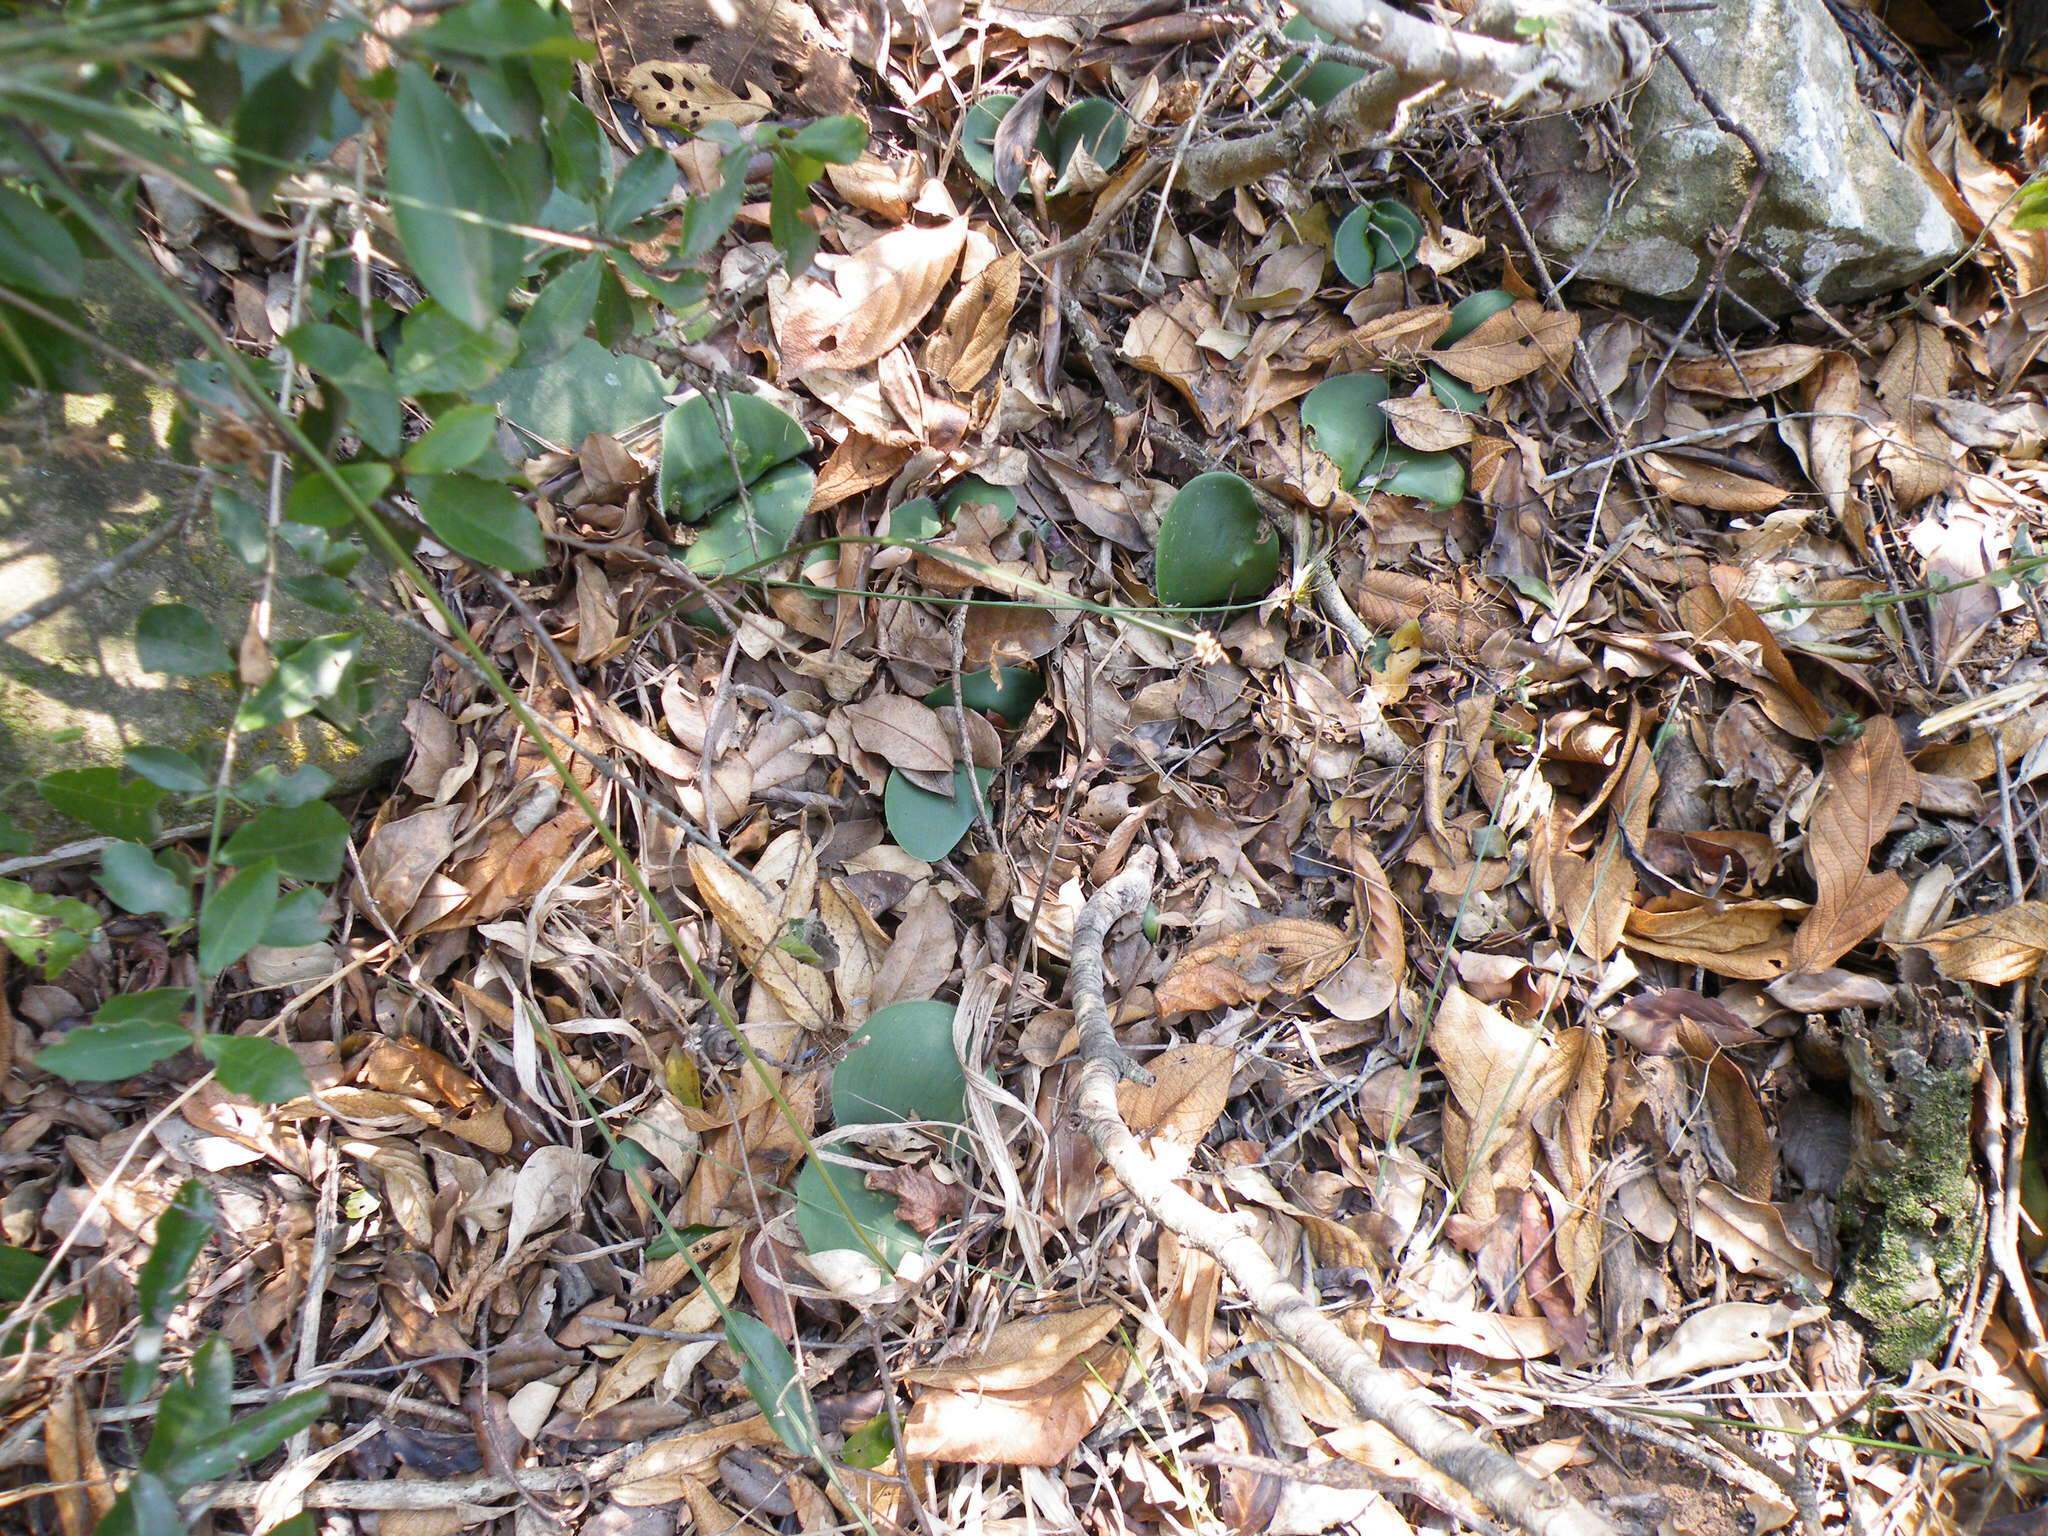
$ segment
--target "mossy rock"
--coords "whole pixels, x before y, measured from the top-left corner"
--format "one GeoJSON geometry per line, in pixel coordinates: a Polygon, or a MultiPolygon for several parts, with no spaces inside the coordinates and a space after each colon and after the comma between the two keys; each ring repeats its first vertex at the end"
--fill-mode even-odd
{"type": "MultiPolygon", "coordinates": [[[[90,834],[91,830],[53,811],[19,781],[57,769],[119,764],[127,746],[166,745],[212,761],[235,704],[234,688],[226,678],[176,679],[142,671],[133,640],[137,616],[154,602],[185,601],[207,614],[232,649],[244,630],[258,581],[219,540],[204,510],[160,548],[55,614],[0,642],[0,781],[11,788],[0,808],[43,846],[90,834]]],[[[173,398],[109,367],[110,393],[40,398],[0,421],[0,616],[17,613],[85,574],[191,504],[200,491],[196,470],[172,461],[173,398]]],[[[317,764],[335,777],[337,791],[360,787],[407,749],[401,719],[405,703],[422,689],[433,652],[429,640],[367,605],[342,617],[279,596],[272,644],[348,629],[362,632],[364,667],[379,692],[355,742],[311,716],[297,723],[296,745],[274,730],[244,741],[237,758],[244,766],[317,764]]],[[[117,265],[95,262],[84,283],[99,330],[118,346],[165,372],[188,353],[177,318],[117,265]]]]}

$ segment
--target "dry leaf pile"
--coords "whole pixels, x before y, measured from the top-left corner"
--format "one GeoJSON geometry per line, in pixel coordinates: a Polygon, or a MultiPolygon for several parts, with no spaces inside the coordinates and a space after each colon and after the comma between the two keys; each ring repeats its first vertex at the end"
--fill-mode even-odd
{"type": "MultiPolygon", "coordinates": [[[[2037,570],[2048,423],[2037,362],[2043,243],[1995,214],[2015,185],[1947,115],[1909,125],[1916,161],[1985,243],[1920,304],[1684,338],[1618,308],[1551,303],[1467,142],[1400,157],[1379,183],[1269,179],[1212,208],[1157,191],[1175,143],[1256,102],[1267,71],[1208,15],[1144,14],[1117,0],[940,7],[915,22],[781,3],[750,54],[698,5],[654,0],[597,19],[609,84],[652,122],[863,106],[875,148],[832,176],[816,269],[759,283],[766,241],[722,253],[736,323],[685,352],[694,383],[740,375],[800,418],[820,450],[808,554],[706,593],[675,560],[646,442],[592,436],[531,465],[561,562],[510,604],[451,564],[449,586],[647,878],[636,890],[583,810],[477,681],[447,664],[409,714],[410,764],[363,822],[332,948],[251,958],[241,1006],[295,1044],[316,1091],[272,1113],[165,1069],[112,1090],[55,1082],[12,1057],[5,1240],[73,1231],[85,1308],[2,1454],[106,1488],[88,1369],[119,1342],[139,1243],[181,1177],[203,1170],[225,1215],[195,1292],[267,1383],[354,1369],[312,1481],[419,1489],[393,1504],[337,1493],[335,1518],[389,1536],[542,1525],[535,1503],[592,1532],[878,1529],[1366,1531],[1455,1528],[1471,1505],[1268,1332],[1183,1237],[1139,1219],[1078,1128],[1067,960],[1085,899],[1144,850],[1159,861],[1154,924],[1111,935],[1112,1012],[1155,1083],[1121,1090],[1124,1118],[1170,1175],[1249,1231],[1380,1364],[1445,1393],[1468,1423],[1631,1530],[1957,1529],[2031,1505],[2045,1418],[2029,1075],[2048,933],[2040,811],[2048,729],[2037,570]],[[795,1226],[788,1185],[832,1119],[828,1075],[879,1008],[955,999],[971,1101],[964,1133],[907,1128],[858,1143],[865,1180],[931,1248],[897,1273],[816,1263],[795,1226]],[[1145,617],[1158,518],[1182,482],[1219,467],[1255,482],[1291,542],[1276,590],[1192,639],[1145,617]],[[1132,150],[1060,196],[1040,164],[1003,200],[958,161],[963,104],[1045,80],[1126,105],[1132,150]],[[1399,441],[1464,459],[1472,491],[1456,508],[1345,490],[1300,423],[1300,399],[1327,376],[1385,371],[1399,441]],[[720,1303],[755,1314],[791,1344],[834,1470],[786,1449],[720,1338],[720,1303]],[[1353,288],[1329,264],[1331,229],[1355,191],[1405,198],[1428,226],[1414,264],[1353,288]],[[957,852],[921,861],[891,840],[882,795],[892,773],[941,792],[964,766],[992,774],[957,852]],[[993,668],[1028,668],[1044,695],[1016,722],[927,700],[993,668]],[[877,546],[893,506],[980,478],[921,548],[877,546]],[[1497,283],[1517,302],[1448,348],[1435,343],[1457,297],[1497,283]],[[1485,395],[1478,413],[1441,405],[1426,366],[1485,395]]],[[[97,963],[13,1002],[24,1040],[146,981],[97,963]]]]}

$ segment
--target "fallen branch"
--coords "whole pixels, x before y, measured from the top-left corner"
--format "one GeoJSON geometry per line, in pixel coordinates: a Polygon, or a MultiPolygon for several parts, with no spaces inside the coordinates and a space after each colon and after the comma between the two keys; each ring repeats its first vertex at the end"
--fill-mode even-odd
{"type": "Polygon", "coordinates": [[[1312,176],[1335,157],[1358,150],[1396,129],[1405,110],[1426,94],[1447,89],[1493,103],[1508,112],[1550,113],[1600,105],[1644,78],[1656,56],[1651,37],[1637,21],[1587,0],[1483,0],[1468,19],[1470,30],[1456,30],[1406,14],[1379,0],[1289,0],[1302,15],[1340,42],[1381,61],[1386,67],[1346,88],[1320,109],[1303,104],[1280,127],[1252,138],[1206,145],[1186,155],[1179,180],[1196,197],[1211,198],[1284,168],[1312,176]]]}
{"type": "Polygon", "coordinates": [[[1142,1210],[1187,1243],[1218,1260],[1270,1331],[1335,1384],[1363,1417],[1385,1428],[1435,1469],[1502,1517],[1536,1536],[1615,1536],[1614,1527],[1570,1497],[1561,1487],[1535,1478],[1508,1454],[1481,1441],[1402,1375],[1383,1369],[1277,1269],[1256,1238],[1241,1223],[1205,1206],[1167,1177],[1140,1146],[1124,1121],[1115,1096],[1119,1080],[1147,1081],[1150,1076],[1125,1053],[1116,1038],[1105,999],[1103,944],[1111,926],[1140,909],[1149,896],[1156,859],[1150,850],[1141,850],[1121,874],[1091,896],[1074,927],[1070,975],[1082,1061],[1076,1106],[1082,1129],[1142,1210]]]}

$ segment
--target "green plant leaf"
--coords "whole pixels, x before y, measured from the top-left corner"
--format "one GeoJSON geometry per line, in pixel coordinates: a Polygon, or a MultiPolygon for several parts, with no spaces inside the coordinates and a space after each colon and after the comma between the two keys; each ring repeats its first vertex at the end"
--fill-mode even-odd
{"type": "Polygon", "coordinates": [[[1391,392],[1382,376],[1370,373],[1353,373],[1330,376],[1308,393],[1300,409],[1300,418],[1313,446],[1337,464],[1341,484],[1347,489],[1355,485],[1381,451],[1387,439],[1388,420],[1380,408],[1391,392]]]}
{"type": "Polygon", "coordinates": [[[1014,519],[1019,509],[1019,502],[1014,490],[971,474],[962,476],[947,488],[941,500],[941,508],[947,516],[955,516],[963,505],[980,504],[995,508],[1004,520],[1014,519]]]}
{"type": "Polygon", "coordinates": [[[1233,474],[1214,472],[1197,476],[1177,493],[1160,522],[1153,584],[1161,602],[1169,607],[1200,609],[1266,595],[1279,571],[1279,541],[1265,524],[1249,484],[1233,474]]]}
{"type": "MultiPolygon", "coordinates": [[[[1284,60],[1277,69],[1272,84],[1267,87],[1263,99],[1274,99],[1291,92],[1318,106],[1325,106],[1340,92],[1365,76],[1366,70],[1329,59],[1320,60],[1304,69],[1306,59],[1296,56],[1284,60]]],[[[1317,27],[1304,16],[1295,15],[1281,28],[1282,36],[1297,42],[1316,41],[1326,43],[1333,41],[1331,34],[1317,27]]]]}
{"type": "Polygon", "coordinates": [[[0,813],[0,853],[20,854],[29,852],[33,846],[33,841],[24,830],[14,825],[13,820],[0,813]]]}
{"type": "Polygon", "coordinates": [[[225,1341],[216,1336],[205,1341],[191,1356],[185,1373],[168,1384],[158,1402],[151,1437],[142,1459],[142,1470],[159,1474],[178,1491],[189,1485],[178,1469],[178,1461],[192,1447],[228,1427],[232,1413],[233,1360],[225,1341]]]}
{"type": "Polygon", "coordinates": [[[264,859],[243,868],[207,898],[200,914],[198,962],[202,975],[215,976],[240,959],[259,942],[278,903],[278,870],[273,860],[264,859]]]}
{"type": "Polygon", "coordinates": [[[977,99],[969,109],[962,123],[960,152],[962,159],[972,173],[985,184],[994,185],[994,141],[1003,119],[1020,98],[1008,93],[992,93],[977,99]]]}
{"type": "Polygon", "coordinates": [[[895,1198],[867,1188],[859,1170],[826,1159],[823,1154],[814,1154],[805,1164],[791,1187],[797,1228],[810,1254],[852,1252],[878,1268],[878,1284],[892,1278],[904,1258],[925,1251],[927,1245],[914,1229],[900,1219],[895,1198]]]}
{"type": "Polygon", "coordinates": [[[211,502],[218,532],[236,559],[252,570],[260,570],[267,561],[267,531],[264,513],[249,501],[224,488],[214,490],[211,502]]]}
{"type": "Polygon", "coordinates": [[[812,446],[799,423],[779,408],[757,396],[736,393],[712,397],[699,394],[672,409],[664,420],[657,495],[662,510],[692,523],[735,496],[741,484],[751,485],[772,469],[806,454],[812,446]],[[723,418],[729,411],[729,429],[723,418]]]}
{"type": "Polygon", "coordinates": [[[124,1023],[92,1023],[73,1030],[40,1051],[34,1060],[41,1069],[72,1081],[91,1082],[119,1081],[135,1075],[193,1045],[192,1032],[179,1025],[137,1020],[124,1023]]]}
{"type": "Polygon", "coordinates": [[[187,754],[168,747],[138,746],[124,749],[124,762],[130,770],[162,789],[185,794],[207,793],[214,787],[211,777],[187,754]]]}
{"type": "Polygon", "coordinates": [[[546,563],[546,550],[536,515],[508,485],[462,474],[435,475],[411,484],[419,503],[421,516],[436,538],[451,549],[485,565],[517,572],[535,569],[546,563]]]}
{"type": "MultiPolygon", "coordinates": [[[[915,784],[900,772],[893,769],[884,787],[885,820],[891,837],[902,850],[925,862],[936,862],[950,855],[977,818],[977,804],[965,764],[955,768],[954,792],[950,796],[933,793],[915,784]]],[[[977,768],[970,770],[980,780],[984,798],[995,773],[993,769],[977,768]]]]}
{"type": "Polygon", "coordinates": [[[519,351],[519,332],[509,321],[495,316],[482,328],[472,328],[460,317],[438,304],[426,304],[409,314],[402,325],[394,362],[394,386],[405,394],[468,393],[481,390],[504,371],[519,351]]]}
{"type": "Polygon", "coordinates": [[[17,189],[0,186],[0,285],[61,299],[80,297],[85,263],[74,239],[55,217],[17,189]]]}
{"type": "Polygon", "coordinates": [[[34,891],[19,881],[0,881],[0,940],[22,965],[43,971],[44,981],[54,981],[83,953],[100,929],[100,915],[83,901],[34,891]]]}
{"type": "Polygon", "coordinates": [[[816,481],[815,472],[804,463],[788,463],[772,470],[751,485],[745,498],[738,498],[717,509],[702,523],[697,540],[682,553],[683,563],[708,581],[787,551],[809,506],[816,481]]]}
{"type": "Polygon", "coordinates": [[[333,776],[317,765],[308,763],[290,773],[285,773],[274,764],[262,764],[233,790],[235,798],[252,807],[265,805],[294,806],[324,797],[333,786],[333,776]]]}
{"type": "Polygon", "coordinates": [[[279,1042],[264,1037],[205,1034],[198,1037],[199,1052],[215,1064],[218,1079],[225,1089],[264,1104],[279,1104],[304,1095],[310,1090],[305,1070],[296,1054],[279,1042]]]}
{"type": "Polygon", "coordinates": [[[497,225],[523,221],[527,210],[501,162],[501,152],[493,149],[424,70],[407,63],[400,67],[396,103],[390,122],[387,177],[393,218],[412,268],[428,292],[471,331],[484,332],[496,320],[522,265],[524,239],[497,225]]]}
{"type": "MultiPolygon", "coordinates": [[[[137,1274],[138,1327],[122,1372],[123,1397],[131,1404],[141,1400],[155,1381],[168,1321],[183,1300],[190,1271],[212,1231],[216,1215],[212,1199],[201,1180],[189,1179],[180,1186],[157,1220],[150,1250],[137,1274]]],[[[225,1393],[216,1411],[223,1422],[227,1416],[225,1393]]]]}
{"type": "Polygon", "coordinates": [[[678,255],[687,262],[705,254],[718,244],[732,226],[745,197],[746,171],[752,152],[729,123],[707,123],[699,137],[727,147],[720,163],[720,184],[717,190],[692,196],[683,208],[678,255]]]}
{"type": "Polygon", "coordinates": [[[139,1022],[176,1025],[194,1005],[195,997],[191,987],[171,986],[117,994],[103,1003],[95,1013],[95,1023],[120,1024],[139,1022]]]}
{"type": "Polygon", "coordinates": [[[135,636],[138,663],[145,671],[176,676],[205,676],[234,670],[235,662],[213,624],[200,610],[186,603],[167,603],[148,607],[138,617],[135,636]]]}
{"type": "Polygon", "coordinates": [[[305,574],[279,578],[279,586],[286,594],[310,607],[338,616],[344,616],[357,611],[354,592],[346,583],[334,577],[322,574],[305,574]]]}
{"type": "Polygon", "coordinates": [[[791,147],[800,153],[825,162],[850,165],[859,159],[868,142],[868,130],[858,117],[842,114],[817,119],[797,130],[790,140],[791,147]]]}
{"type": "Polygon", "coordinates": [[[600,232],[609,236],[619,236],[658,206],[675,191],[678,175],[677,163],[659,146],[649,146],[638,153],[618,174],[598,220],[600,232]]]}
{"type": "Polygon", "coordinates": [[[227,1477],[246,1464],[272,1452],[301,1430],[308,1428],[328,1412],[329,1400],[325,1391],[315,1390],[296,1394],[258,1408],[232,1421],[227,1427],[183,1448],[164,1474],[176,1487],[185,1488],[227,1477]]]}
{"type": "Polygon", "coordinates": [[[832,1074],[830,1093],[835,1123],[841,1126],[903,1122],[936,1122],[955,1126],[965,1119],[965,1077],[952,1036],[956,1006],[935,999],[899,1002],[877,1010],[851,1038],[849,1054],[832,1074]]]}
{"type": "Polygon", "coordinates": [[[98,885],[121,909],[134,914],[160,914],[174,923],[188,918],[192,911],[190,884],[159,864],[150,848],[134,842],[116,842],[103,850],[98,885]]]}
{"type": "Polygon", "coordinates": [[[728,1311],[725,1318],[728,1345],[740,1363],[742,1382],[776,1434],[793,1453],[822,1464],[827,1453],[820,1441],[813,1407],[787,1347],[768,1325],[750,1314],[728,1311]]]}
{"type": "Polygon", "coordinates": [[[881,1467],[895,1454],[897,1447],[893,1423],[889,1415],[883,1412],[846,1436],[842,1454],[848,1465],[871,1471],[881,1467]]]}
{"type": "Polygon", "coordinates": [[[236,831],[221,848],[221,857],[227,864],[243,866],[268,857],[275,861],[279,874],[296,880],[330,882],[340,876],[349,833],[349,822],[323,800],[313,800],[297,806],[265,810],[236,831]]]}
{"type": "Polygon", "coordinates": [[[808,182],[797,169],[799,161],[807,168],[818,163],[779,153],[772,161],[770,195],[770,239],[784,257],[786,270],[794,276],[807,272],[821,244],[821,233],[805,216],[809,209],[808,182]]]}
{"type": "Polygon", "coordinates": [[[304,887],[281,898],[264,929],[260,942],[264,946],[275,948],[298,948],[320,942],[328,935],[328,925],[319,915],[324,902],[324,893],[315,887],[304,887]]]}
{"type": "MultiPolygon", "coordinates": [[[[967,708],[996,714],[1012,729],[1021,726],[1045,690],[1045,680],[1035,669],[1021,666],[1007,666],[998,669],[993,679],[985,668],[962,674],[960,692],[967,708]]],[[[940,685],[924,696],[923,702],[935,708],[954,704],[954,685],[949,681],[940,685]]]]}
{"type": "Polygon", "coordinates": [[[881,530],[882,538],[920,540],[936,537],[941,530],[942,524],[938,508],[929,497],[917,497],[900,503],[889,511],[881,530]]]}
{"type": "Polygon", "coordinates": [[[575,33],[565,10],[541,8],[530,0],[472,0],[448,12],[414,39],[420,47],[433,54],[484,59],[541,58],[569,61],[594,58],[594,48],[575,33]]]}
{"type": "Polygon", "coordinates": [[[1051,193],[1058,195],[1070,190],[1070,169],[1078,151],[1084,150],[1104,171],[1114,168],[1129,134],[1130,120],[1119,106],[1103,98],[1088,97],[1072,103],[1060,115],[1053,129],[1048,155],[1057,177],[1051,193]]]}
{"type": "Polygon", "coordinates": [[[1390,443],[1384,464],[1368,475],[1368,480],[1377,480],[1376,488],[1390,494],[1408,496],[1427,501],[1441,508],[1454,507],[1464,496],[1467,484],[1466,470],[1461,461],[1448,452],[1419,452],[1399,443],[1390,443]]]}
{"type": "MultiPolygon", "coordinates": [[[[350,505],[325,472],[301,466],[284,508],[284,516],[292,521],[331,531],[350,525],[355,515],[350,505]]],[[[334,473],[352,490],[356,498],[366,504],[373,504],[389,487],[395,475],[391,465],[371,460],[335,466],[334,473]]]]}
{"type": "Polygon", "coordinates": [[[1513,295],[1501,288],[1477,291],[1461,300],[1452,308],[1448,324],[1435,343],[1439,347],[1446,347],[1462,339],[1487,319],[1511,307],[1515,301],[1513,295]]]}
{"type": "Polygon", "coordinates": [[[136,841],[152,840],[157,830],[155,810],[164,792],[146,781],[125,779],[120,769],[110,766],[56,771],[36,781],[37,792],[52,808],[81,821],[107,836],[136,841]]]}
{"type": "Polygon", "coordinates": [[[1484,413],[1486,397],[1434,364],[1428,364],[1424,371],[1433,395],[1447,408],[1474,414],[1484,413]]]}
{"type": "Polygon", "coordinates": [[[489,403],[469,403],[445,410],[430,429],[408,447],[400,464],[408,475],[432,474],[462,469],[474,463],[491,449],[497,428],[497,411],[489,403]]]}
{"type": "Polygon", "coordinates": [[[1404,205],[1392,199],[1383,199],[1354,208],[1343,220],[1333,238],[1331,254],[1341,274],[1355,286],[1366,287],[1379,272],[1405,266],[1419,246],[1424,231],[1420,219],[1404,205]]]}
{"type": "Polygon", "coordinates": [[[132,1476],[115,1503],[95,1528],[95,1536],[187,1536],[189,1525],[178,1505],[176,1493],[157,1473],[137,1470],[132,1476]]]}
{"type": "Polygon", "coordinates": [[[519,324],[520,351],[517,361],[521,369],[542,366],[566,355],[586,334],[595,311],[603,270],[603,258],[593,253],[580,258],[557,271],[542,284],[519,324]]]}
{"type": "Polygon", "coordinates": [[[259,730],[302,716],[335,696],[343,686],[349,669],[360,655],[361,635],[352,632],[313,637],[280,651],[271,677],[238,712],[235,725],[242,731],[259,730]]]}
{"type": "Polygon", "coordinates": [[[543,366],[512,369],[497,379],[490,392],[508,421],[539,440],[573,450],[592,430],[616,435],[661,412],[667,388],[659,372],[642,358],[617,356],[592,339],[577,338],[566,353],[543,366]]]}
{"type": "Polygon", "coordinates": [[[341,60],[332,50],[322,52],[302,78],[300,61],[290,58],[256,79],[248,88],[230,123],[235,170],[253,205],[265,204],[272,190],[309,149],[332,113],[341,60]]]}

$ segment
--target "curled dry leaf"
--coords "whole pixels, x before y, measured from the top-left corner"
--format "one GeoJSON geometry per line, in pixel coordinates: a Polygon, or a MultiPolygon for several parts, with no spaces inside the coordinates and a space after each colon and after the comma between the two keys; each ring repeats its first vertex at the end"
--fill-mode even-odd
{"type": "Polygon", "coordinates": [[[862,750],[873,753],[893,767],[911,772],[949,773],[955,763],[951,740],[934,708],[899,695],[882,695],[847,707],[845,711],[855,742],[862,750]]]}
{"type": "Polygon", "coordinates": [[[1170,1049],[1148,1063],[1156,1079],[1151,1085],[1120,1084],[1117,1091],[1119,1108],[1132,1131],[1147,1140],[1154,1161],[1174,1177],[1191,1165],[1193,1154],[1220,1117],[1228,1101],[1235,1064],[1234,1052],[1219,1045],[1198,1043],[1170,1049]]]}
{"type": "Polygon", "coordinates": [[[925,356],[926,368],[951,388],[963,391],[972,389],[984,379],[1002,353],[1019,297],[1022,267],[1022,252],[1012,251],[999,256],[967,280],[945,311],[939,328],[928,345],[925,356]]]}
{"type": "Polygon", "coordinates": [[[755,882],[709,849],[693,845],[688,852],[688,865],[696,887],[745,964],[785,1011],[789,1021],[811,1030],[829,1027],[833,1021],[830,984],[824,973],[778,947],[790,919],[812,915],[807,911],[781,910],[755,882]]]}
{"type": "Polygon", "coordinates": [[[1734,353],[1727,356],[1682,361],[1673,365],[1667,376],[1671,386],[1734,399],[1755,399],[1788,387],[1806,378],[1829,354],[1825,349],[1801,344],[1782,344],[1734,353]]]}
{"type": "Polygon", "coordinates": [[[1533,301],[1520,300],[1508,309],[1488,318],[1453,346],[1428,353],[1428,358],[1467,384],[1484,391],[1504,386],[1547,366],[1561,368],[1569,362],[1580,331],[1580,319],[1575,313],[1548,310],[1533,301]]]}
{"type": "Polygon", "coordinates": [[[1805,384],[1805,406],[1813,415],[1807,431],[1809,473],[1843,531],[1860,554],[1867,546],[1867,519],[1865,510],[1851,492],[1851,477],[1863,386],[1855,360],[1847,354],[1830,351],[1805,384]]]}
{"type": "Polygon", "coordinates": [[[1644,454],[1641,459],[1652,484],[1663,494],[1677,502],[1710,510],[1747,514],[1772,510],[1790,498],[1791,490],[1715,465],[1706,464],[1680,455],[1644,454]]]}
{"type": "Polygon", "coordinates": [[[1351,953],[1353,940],[1331,925],[1296,919],[1281,919],[1247,928],[1199,946],[1182,957],[1158,988],[1157,997],[1160,1014],[1167,1016],[1261,1000],[1275,991],[1298,993],[1315,987],[1339,968],[1351,953]]]}
{"type": "Polygon", "coordinates": [[[1122,1379],[1129,1356],[1123,1344],[1106,1338],[1124,1316],[1118,1308],[1106,1305],[1021,1319],[999,1326],[978,1355],[903,1373],[905,1380],[922,1388],[904,1424],[901,1452],[911,1459],[1051,1467],[1065,1460],[1106,1409],[1122,1379]]]}
{"type": "Polygon", "coordinates": [[[1939,971],[1950,979],[1998,986],[2032,977],[2048,954],[2048,902],[2030,901],[1995,912],[1970,916],[1948,925],[1916,941],[1931,954],[1939,971]]]}
{"type": "Polygon", "coordinates": [[[832,261],[832,281],[808,276],[770,286],[770,321],[780,350],[783,380],[796,379],[815,369],[852,370],[875,362],[905,339],[933,306],[957,263],[966,238],[966,219],[956,218],[931,228],[902,228],[877,237],[852,256],[832,261]]]}

